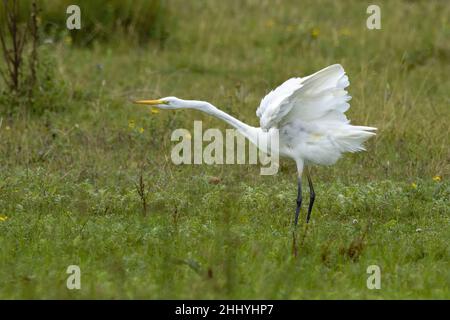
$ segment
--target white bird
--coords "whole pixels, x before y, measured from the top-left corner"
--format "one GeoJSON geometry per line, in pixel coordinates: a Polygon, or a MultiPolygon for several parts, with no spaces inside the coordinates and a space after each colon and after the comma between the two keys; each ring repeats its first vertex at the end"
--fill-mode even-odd
{"type": "Polygon", "coordinates": [[[297,226],[302,200],[302,176],[304,171],[307,177],[310,191],[310,200],[305,222],[309,222],[315,198],[315,194],[310,174],[307,165],[315,164],[322,165],[330,165],[335,163],[344,152],[356,152],[365,150],[363,144],[366,140],[375,135],[376,128],[372,127],[351,125],[344,113],[351,107],[348,102],[351,98],[345,89],[349,84],[348,78],[342,66],[336,63],[309,76],[301,78],[291,78],[272,91],[263,98],[256,113],[260,120],[260,128],[248,125],[220,110],[208,102],[193,100],[184,100],[174,97],[168,97],[155,100],[139,100],[134,103],[154,106],[163,109],[179,109],[184,108],[202,111],[225,121],[265,152],[279,152],[280,156],[293,159],[297,164],[298,186],[297,203],[294,222],[297,226]],[[275,132],[279,135],[278,149],[269,149],[261,147],[261,140],[270,141],[275,132]]]}

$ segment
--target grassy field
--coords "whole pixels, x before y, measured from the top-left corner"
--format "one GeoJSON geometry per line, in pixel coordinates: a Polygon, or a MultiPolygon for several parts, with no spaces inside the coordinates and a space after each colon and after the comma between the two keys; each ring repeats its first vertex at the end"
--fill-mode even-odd
{"type": "MultiPolygon", "coordinates": [[[[365,1],[169,1],[165,19],[167,39],[140,44],[125,38],[109,42],[97,41],[88,47],[73,44],[69,36],[43,44],[42,55],[54,62],[54,85],[38,101],[49,110],[40,115],[24,113],[0,114],[0,298],[145,298],[184,298],[363,299],[450,298],[450,184],[449,122],[450,7],[446,1],[381,1],[382,30],[367,30],[365,1]],[[129,102],[132,98],[155,98],[170,96],[207,100],[249,124],[258,125],[255,111],[263,95],[289,77],[307,75],[335,62],[343,65],[350,79],[351,108],[347,114],[353,123],[378,127],[378,136],[367,143],[367,152],[347,155],[332,167],[314,167],[312,171],[317,197],[310,224],[292,228],[296,191],[295,163],[285,160],[276,176],[261,176],[257,165],[173,165],[170,159],[172,131],[177,128],[192,129],[194,120],[203,120],[203,127],[227,129],[226,125],[199,112],[179,111],[152,113],[129,102]],[[78,265],[81,269],[81,290],[66,289],[67,266],[78,265]],[[368,265],[381,267],[381,290],[369,290],[366,285],[368,265]],[[146,210],[137,190],[141,180],[145,188],[146,210]]],[[[12,107],[3,103],[0,111],[12,107]]]]}

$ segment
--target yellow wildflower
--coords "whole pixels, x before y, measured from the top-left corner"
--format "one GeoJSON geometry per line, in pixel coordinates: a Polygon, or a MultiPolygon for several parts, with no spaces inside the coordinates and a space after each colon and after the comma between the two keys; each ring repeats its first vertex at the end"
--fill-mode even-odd
{"type": "Polygon", "coordinates": [[[64,39],[64,41],[67,45],[71,45],[72,43],[72,38],[70,36],[66,36],[64,39]]]}
{"type": "Polygon", "coordinates": [[[9,218],[5,215],[0,215],[0,222],[3,222],[7,220],[9,218]]]}
{"type": "Polygon", "coordinates": [[[266,22],[266,27],[268,28],[272,28],[274,25],[275,24],[273,20],[271,19],[266,22]]]}
{"type": "Polygon", "coordinates": [[[135,121],[133,120],[129,120],[128,125],[129,128],[131,129],[135,128],[135,121]]]}
{"type": "Polygon", "coordinates": [[[440,182],[442,180],[441,176],[437,175],[433,177],[433,181],[438,182],[440,182]]]}
{"type": "Polygon", "coordinates": [[[311,37],[315,39],[319,37],[318,36],[320,35],[320,30],[317,28],[313,28],[311,31],[311,37]]]}
{"type": "Polygon", "coordinates": [[[340,32],[341,35],[346,36],[350,36],[351,34],[351,32],[349,28],[342,28],[340,32]]]}
{"type": "Polygon", "coordinates": [[[158,114],[160,112],[159,109],[155,108],[151,108],[151,113],[156,114],[158,114]]]}
{"type": "Polygon", "coordinates": [[[417,184],[413,182],[412,184],[411,182],[411,186],[413,189],[417,189],[417,184]]]}
{"type": "Polygon", "coordinates": [[[142,134],[144,132],[144,128],[142,126],[140,129],[139,127],[139,132],[142,134]]]}

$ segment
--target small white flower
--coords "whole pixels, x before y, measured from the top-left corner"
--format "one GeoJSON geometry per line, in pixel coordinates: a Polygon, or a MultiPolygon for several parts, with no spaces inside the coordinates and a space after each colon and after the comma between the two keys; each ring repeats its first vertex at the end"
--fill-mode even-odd
{"type": "Polygon", "coordinates": [[[357,219],[353,219],[352,223],[355,224],[359,223],[358,222],[358,220],[357,219]]]}
{"type": "Polygon", "coordinates": [[[416,231],[417,232],[422,232],[422,229],[421,228],[417,228],[416,231]]]}

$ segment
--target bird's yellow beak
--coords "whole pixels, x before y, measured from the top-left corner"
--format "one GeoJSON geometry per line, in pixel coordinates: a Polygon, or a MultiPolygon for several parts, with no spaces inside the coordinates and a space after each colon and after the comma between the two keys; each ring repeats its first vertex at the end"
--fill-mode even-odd
{"type": "Polygon", "coordinates": [[[137,100],[132,103],[138,104],[149,105],[154,105],[169,104],[166,101],[162,100],[137,100]]]}

